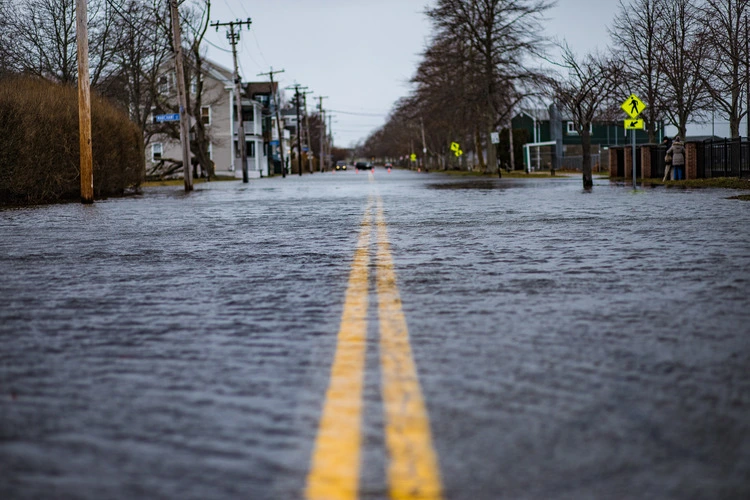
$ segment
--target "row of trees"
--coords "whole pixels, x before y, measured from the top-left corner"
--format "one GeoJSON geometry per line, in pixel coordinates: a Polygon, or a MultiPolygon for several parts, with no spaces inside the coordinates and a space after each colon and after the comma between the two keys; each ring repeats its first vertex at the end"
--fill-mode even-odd
{"type": "MultiPolygon", "coordinates": [[[[108,98],[127,111],[131,119],[140,129],[146,144],[154,134],[166,134],[179,139],[179,129],[172,124],[155,125],[151,121],[153,113],[176,112],[176,102],[160,89],[165,69],[171,65],[172,43],[168,2],[161,0],[88,0],[90,74],[92,89],[98,94],[108,98]]],[[[22,74],[65,85],[74,85],[77,80],[77,59],[75,26],[76,0],[0,0],[0,76],[22,74]]],[[[209,134],[200,118],[203,96],[203,78],[206,63],[204,38],[210,22],[210,0],[180,0],[180,11],[185,60],[186,88],[194,90],[188,94],[188,112],[193,118],[191,150],[202,170],[210,172],[212,165],[208,155],[209,134]]]]}
{"type": "Polygon", "coordinates": [[[589,131],[591,122],[611,122],[622,117],[619,105],[628,94],[636,93],[649,105],[643,117],[652,143],[656,138],[656,124],[663,120],[677,127],[683,138],[688,124],[716,110],[728,118],[732,137],[740,136],[740,122],[747,113],[747,92],[750,55],[748,51],[750,0],[620,0],[610,30],[612,46],[601,52],[578,55],[563,41],[550,40],[543,35],[544,16],[551,5],[547,0],[439,0],[434,8],[425,11],[435,30],[412,80],[413,91],[396,103],[386,124],[367,139],[364,146],[367,155],[396,156],[413,151],[412,144],[421,144],[423,133],[429,162],[446,168],[453,160],[448,144],[460,140],[464,151],[472,153],[480,169],[499,172],[490,138],[490,132],[509,127],[510,120],[522,106],[537,107],[542,102],[555,102],[574,123],[583,141],[584,188],[592,186],[589,131]],[[556,48],[557,56],[549,56],[556,48]]]}

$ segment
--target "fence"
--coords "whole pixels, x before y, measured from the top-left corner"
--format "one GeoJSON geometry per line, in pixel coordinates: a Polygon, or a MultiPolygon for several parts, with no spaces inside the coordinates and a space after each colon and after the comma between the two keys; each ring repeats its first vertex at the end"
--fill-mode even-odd
{"type": "Polygon", "coordinates": [[[715,141],[708,140],[698,145],[698,177],[708,178],[717,177],[750,177],[750,141],[738,138],[715,141]]]}
{"type": "MultiPolygon", "coordinates": [[[[737,177],[742,178],[750,178],[750,140],[738,138],[734,139],[708,140],[700,142],[689,141],[686,145],[686,161],[695,167],[695,171],[689,174],[689,178],[737,177]],[[690,159],[694,157],[694,164],[690,159]]],[[[640,177],[640,164],[643,160],[648,162],[646,176],[650,178],[663,178],[665,169],[665,157],[667,149],[664,145],[646,144],[637,147],[637,176],[640,177]]],[[[623,177],[625,173],[625,160],[622,148],[611,148],[615,154],[609,157],[616,163],[610,170],[610,175],[619,177],[623,177]]]]}
{"type": "MultiPolygon", "coordinates": [[[[581,171],[583,167],[583,156],[579,155],[580,156],[564,156],[562,159],[562,163],[561,168],[565,170],[576,170],[581,171]]],[[[591,154],[591,163],[592,169],[596,170],[596,166],[600,164],[600,154],[591,154]]]]}

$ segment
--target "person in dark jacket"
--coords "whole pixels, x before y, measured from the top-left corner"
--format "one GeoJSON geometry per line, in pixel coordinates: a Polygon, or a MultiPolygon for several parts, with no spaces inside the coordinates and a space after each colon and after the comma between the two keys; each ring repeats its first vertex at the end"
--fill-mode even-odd
{"type": "Polygon", "coordinates": [[[675,136],[671,146],[667,151],[667,154],[672,156],[672,163],[673,169],[672,180],[683,180],[685,177],[685,148],[679,136],[675,136]]]}

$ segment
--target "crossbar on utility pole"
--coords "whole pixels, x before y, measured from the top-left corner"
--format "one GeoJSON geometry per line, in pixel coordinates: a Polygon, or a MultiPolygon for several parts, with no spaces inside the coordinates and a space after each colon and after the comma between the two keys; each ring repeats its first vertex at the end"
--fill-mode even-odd
{"type": "Polygon", "coordinates": [[[249,177],[247,159],[247,154],[245,141],[244,120],[242,115],[241,92],[241,83],[238,71],[238,67],[236,45],[240,38],[240,31],[245,23],[249,30],[252,23],[251,18],[248,18],[244,21],[239,20],[226,23],[215,22],[210,25],[218,31],[219,27],[229,26],[227,36],[232,47],[234,66],[235,97],[238,120],[237,136],[238,146],[242,163],[243,183],[249,183],[249,177]],[[238,27],[238,31],[234,30],[238,27]]]}
{"type": "Polygon", "coordinates": [[[282,172],[282,178],[285,178],[286,174],[284,160],[283,136],[279,112],[280,103],[278,99],[278,91],[274,92],[274,80],[273,78],[274,74],[283,73],[284,69],[276,71],[275,72],[271,66],[269,73],[260,73],[256,76],[270,76],[270,81],[271,93],[273,98],[275,111],[276,120],[279,145],[279,154],[282,172]]]}
{"type": "Polygon", "coordinates": [[[175,62],[180,119],[180,136],[183,164],[184,187],[186,192],[193,191],[192,173],[191,166],[189,123],[190,117],[187,111],[187,100],[184,77],[183,56],[181,41],[181,32],[177,0],[170,0],[170,6],[171,22],[173,38],[173,46],[175,62]]]}
{"type": "Polygon", "coordinates": [[[94,202],[92,143],[90,87],[89,74],[88,38],[87,25],[87,0],[76,0],[76,23],[78,70],[78,88],[80,169],[81,203],[90,204],[94,202]]]}

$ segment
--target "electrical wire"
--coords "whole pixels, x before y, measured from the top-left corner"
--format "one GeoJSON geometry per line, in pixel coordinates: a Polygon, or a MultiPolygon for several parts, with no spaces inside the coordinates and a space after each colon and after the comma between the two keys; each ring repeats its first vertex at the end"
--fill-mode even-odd
{"type": "Polygon", "coordinates": [[[388,115],[388,113],[371,113],[355,112],[331,109],[327,111],[329,111],[349,115],[361,116],[378,117],[383,117],[388,115]]]}

